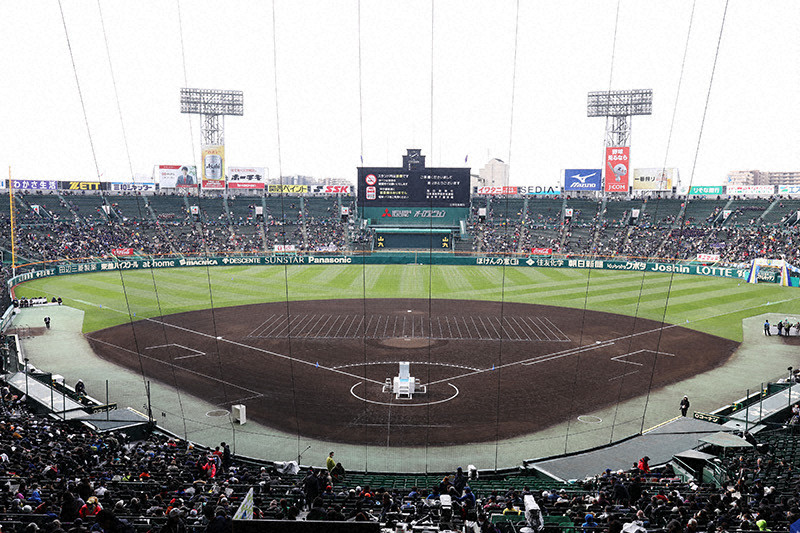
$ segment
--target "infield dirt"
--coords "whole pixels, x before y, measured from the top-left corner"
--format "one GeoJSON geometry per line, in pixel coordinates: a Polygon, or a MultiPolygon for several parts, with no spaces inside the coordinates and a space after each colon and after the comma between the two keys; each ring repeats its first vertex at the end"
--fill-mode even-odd
{"type": "Polygon", "coordinates": [[[86,336],[97,355],[226,408],[239,403],[247,405],[247,417],[290,434],[339,442],[411,446],[494,441],[530,433],[641,395],[643,410],[647,392],[724,364],[739,345],[733,341],[677,326],[622,315],[539,305],[459,300],[355,299],[261,304],[196,311],[139,321],[90,333],[86,336]],[[411,374],[428,390],[408,401],[384,391],[385,379],[397,376],[399,361],[411,362],[411,374]]]}

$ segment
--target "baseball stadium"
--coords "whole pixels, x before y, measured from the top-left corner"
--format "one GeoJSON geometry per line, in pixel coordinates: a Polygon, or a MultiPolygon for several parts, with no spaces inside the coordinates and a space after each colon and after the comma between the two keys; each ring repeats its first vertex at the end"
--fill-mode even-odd
{"type": "MultiPolygon", "coordinates": [[[[4,531],[201,532],[259,531],[674,532],[800,531],[800,384],[800,174],[752,171],[748,183],[730,174],[725,185],[710,184],[695,176],[728,7],[725,1],[696,136],[698,145],[682,178],[677,166],[631,167],[631,122],[655,114],[653,89],[588,91],[585,119],[605,118],[603,157],[594,168],[561,168],[557,184],[529,184],[509,173],[509,163],[493,157],[480,172],[464,160],[435,153],[431,80],[430,147],[365,158],[362,115],[360,160],[346,179],[311,180],[281,171],[280,123],[276,116],[278,177],[262,166],[234,167],[225,159],[237,148],[234,117],[244,117],[243,92],[180,87],[180,114],[188,115],[193,157],[153,166],[152,174],[110,181],[97,168],[96,179],[9,177],[0,184],[2,411],[0,525],[4,531]],[[199,118],[201,143],[191,127],[199,118]]],[[[58,2],[89,140],[93,134],[68,33],[83,27],[69,22],[58,2]]],[[[358,2],[358,89],[362,89],[362,13],[358,2]]],[[[101,3],[97,3],[109,66],[114,65],[101,3]]],[[[114,97],[123,129],[125,121],[115,80],[114,97]]],[[[515,87],[512,82],[510,129],[513,134],[515,87]]],[[[514,30],[522,32],[518,2],[514,30]]],[[[690,36],[695,6],[685,21],[690,36]]]]}

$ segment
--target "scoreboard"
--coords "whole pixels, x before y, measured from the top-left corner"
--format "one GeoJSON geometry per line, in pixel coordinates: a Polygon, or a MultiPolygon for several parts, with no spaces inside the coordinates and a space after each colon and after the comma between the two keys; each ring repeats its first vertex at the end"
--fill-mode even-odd
{"type": "Polygon", "coordinates": [[[469,216],[470,196],[470,168],[425,168],[425,157],[419,149],[408,149],[401,167],[358,167],[357,196],[359,217],[368,220],[371,226],[402,227],[455,228],[469,216]]]}
{"type": "Polygon", "coordinates": [[[358,202],[361,207],[450,207],[457,208],[469,207],[470,195],[470,168],[431,168],[411,169],[382,167],[378,168],[369,168],[363,167],[358,169],[358,202]]]}

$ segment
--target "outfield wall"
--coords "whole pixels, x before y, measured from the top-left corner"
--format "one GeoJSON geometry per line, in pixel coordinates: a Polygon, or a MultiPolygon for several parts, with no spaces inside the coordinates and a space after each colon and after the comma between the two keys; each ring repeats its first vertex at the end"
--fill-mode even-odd
{"type": "MultiPolygon", "coordinates": [[[[44,267],[12,277],[7,283],[10,289],[19,284],[30,280],[54,276],[107,271],[212,266],[267,265],[360,265],[385,264],[444,265],[590,269],[686,274],[715,277],[747,279],[750,269],[702,265],[618,260],[527,257],[509,257],[472,255],[468,256],[426,252],[376,253],[368,255],[328,255],[318,254],[296,255],[222,256],[118,260],[114,259],[75,263],[62,263],[44,267]]],[[[758,275],[759,281],[776,283],[780,281],[779,271],[762,271],[758,275]]]]}

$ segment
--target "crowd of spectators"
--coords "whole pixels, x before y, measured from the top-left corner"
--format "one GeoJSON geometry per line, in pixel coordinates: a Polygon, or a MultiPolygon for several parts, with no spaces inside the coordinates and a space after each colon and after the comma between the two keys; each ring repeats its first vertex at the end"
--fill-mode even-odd
{"type": "MultiPolygon", "coordinates": [[[[48,203],[54,210],[40,206],[38,213],[31,210],[38,198],[29,195],[21,198],[17,218],[16,242],[20,258],[32,262],[109,256],[114,248],[132,248],[144,254],[251,253],[271,251],[275,245],[290,245],[300,251],[327,251],[360,250],[370,245],[373,237],[369,230],[356,225],[353,220],[343,221],[339,212],[340,199],[333,197],[300,198],[294,197],[268,202],[263,215],[255,216],[255,203],[243,210],[247,196],[224,204],[221,198],[204,198],[194,214],[180,196],[175,199],[181,203],[153,205],[146,195],[135,203],[121,204],[112,196],[99,199],[93,207],[82,206],[75,195],[52,195],[48,203]]],[[[670,204],[666,207],[643,203],[640,217],[632,224],[632,208],[620,201],[599,202],[566,200],[565,206],[574,205],[572,217],[566,217],[560,200],[531,200],[527,208],[520,199],[512,203],[496,197],[474,205],[467,226],[468,240],[457,239],[455,249],[493,254],[524,254],[532,248],[549,248],[560,254],[615,256],[688,260],[700,253],[719,254],[725,263],[744,263],[755,257],[785,257],[789,262],[800,261],[800,230],[778,223],[758,223],[768,204],[750,205],[743,201],[733,207],[729,224],[721,223],[722,206],[710,202],[706,212],[698,208],[680,218],[681,210],[670,204]],[[478,205],[485,205],[486,217],[479,217],[478,205]]],[[[0,237],[8,249],[10,233],[3,231],[0,237]]],[[[345,198],[342,204],[353,208],[353,198],[345,198]]],[[[789,209],[779,203],[775,209],[789,209]]],[[[8,213],[0,215],[7,222],[8,213]]]]}
{"type": "MultiPolygon", "coordinates": [[[[223,533],[231,531],[231,519],[250,488],[254,489],[254,517],[281,520],[374,521],[389,529],[402,522],[467,532],[510,531],[491,517],[523,518],[527,496],[534,497],[549,532],[580,528],[587,533],[619,533],[623,531],[685,533],[729,533],[785,530],[800,518],[800,477],[795,473],[800,457],[799,440],[790,426],[747,436],[756,446],[735,455],[719,454],[726,473],[719,483],[682,480],[669,464],[652,470],[646,456],[626,471],[606,472],[569,485],[514,472],[487,482],[459,469],[454,474],[426,477],[427,487],[407,473],[381,477],[382,486],[369,486],[366,474],[346,473],[340,465],[294,473],[279,473],[275,463],[236,458],[225,442],[214,449],[202,448],[152,429],[142,440],[133,440],[123,432],[97,432],[79,423],[31,413],[23,398],[4,386],[0,394],[0,526],[4,532],[160,532],[169,533],[194,532],[223,533]]],[[[537,516],[529,514],[527,518],[536,524],[537,516]]]]}

